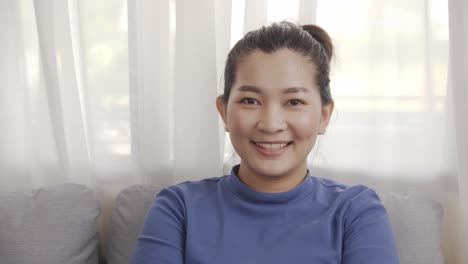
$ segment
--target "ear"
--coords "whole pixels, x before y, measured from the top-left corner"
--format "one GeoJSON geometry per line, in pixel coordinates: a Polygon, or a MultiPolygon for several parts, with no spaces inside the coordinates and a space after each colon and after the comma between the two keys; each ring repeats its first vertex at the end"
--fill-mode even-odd
{"type": "Polygon", "coordinates": [[[223,121],[226,132],[230,131],[229,130],[227,126],[227,103],[225,103],[221,95],[217,97],[216,102],[216,106],[219,114],[223,121]]]}
{"type": "Polygon", "coordinates": [[[326,105],[322,106],[321,118],[320,120],[319,131],[319,135],[321,135],[325,134],[327,126],[328,126],[330,119],[334,109],[334,101],[332,100],[326,105]]]}

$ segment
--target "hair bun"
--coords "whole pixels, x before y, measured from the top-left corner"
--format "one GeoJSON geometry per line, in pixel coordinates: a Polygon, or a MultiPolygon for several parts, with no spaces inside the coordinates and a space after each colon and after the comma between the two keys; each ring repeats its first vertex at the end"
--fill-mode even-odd
{"type": "Polygon", "coordinates": [[[326,31],[317,25],[308,24],[306,25],[302,25],[301,28],[307,32],[323,46],[324,48],[329,60],[330,61],[333,55],[333,46],[332,41],[330,37],[326,31]]]}

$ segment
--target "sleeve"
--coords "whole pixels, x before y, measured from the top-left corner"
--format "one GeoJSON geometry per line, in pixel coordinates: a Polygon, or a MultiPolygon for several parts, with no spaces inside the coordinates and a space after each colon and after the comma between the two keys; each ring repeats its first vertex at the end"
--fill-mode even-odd
{"type": "Polygon", "coordinates": [[[130,263],[135,264],[184,264],[185,235],[185,222],[183,201],[180,197],[174,190],[166,188],[159,193],[148,212],[140,234],[139,235],[130,263]]]}
{"type": "Polygon", "coordinates": [[[367,189],[360,193],[352,199],[346,216],[344,222],[344,230],[342,264],[399,264],[399,259],[390,222],[387,213],[378,196],[372,189],[367,189]]]}

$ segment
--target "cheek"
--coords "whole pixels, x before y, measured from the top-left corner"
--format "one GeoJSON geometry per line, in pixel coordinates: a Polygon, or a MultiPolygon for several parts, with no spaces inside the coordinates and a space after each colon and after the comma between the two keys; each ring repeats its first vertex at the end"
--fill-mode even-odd
{"type": "Polygon", "coordinates": [[[228,110],[227,116],[229,129],[231,134],[241,134],[250,130],[255,126],[255,117],[253,114],[246,111],[243,111],[239,109],[236,109],[236,107],[232,107],[229,112],[228,110]]]}
{"type": "Polygon", "coordinates": [[[296,136],[302,139],[315,138],[317,135],[319,130],[320,122],[320,116],[315,114],[306,114],[304,115],[296,116],[293,123],[294,125],[294,131],[296,132],[296,136]]]}

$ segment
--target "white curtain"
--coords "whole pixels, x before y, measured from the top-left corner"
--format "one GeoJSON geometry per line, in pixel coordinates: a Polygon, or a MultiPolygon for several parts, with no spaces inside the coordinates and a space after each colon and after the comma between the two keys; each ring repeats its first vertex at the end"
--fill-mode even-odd
{"type": "Polygon", "coordinates": [[[454,145],[455,146],[453,150],[456,154],[454,171],[458,178],[458,194],[460,203],[457,209],[460,211],[460,233],[462,237],[458,242],[462,245],[459,252],[463,252],[460,258],[465,264],[468,260],[468,115],[468,33],[468,5],[467,1],[459,0],[449,0],[450,45],[449,86],[449,101],[452,107],[451,123],[453,131],[454,145]]]}
{"type": "MultiPolygon", "coordinates": [[[[318,146],[311,158],[312,168],[316,168],[318,174],[351,184],[363,183],[381,191],[411,192],[415,191],[429,193],[444,205],[443,245],[446,263],[466,263],[463,255],[466,236],[459,232],[463,222],[463,210],[459,211],[459,189],[466,178],[466,156],[460,155],[460,143],[466,140],[468,133],[458,133],[455,141],[454,125],[467,124],[461,108],[453,109],[452,99],[457,98],[458,104],[463,105],[466,100],[464,82],[455,83],[448,90],[449,64],[449,43],[458,42],[449,31],[448,20],[453,18],[453,14],[448,12],[448,2],[431,0],[415,1],[357,1],[347,2],[330,0],[317,2],[317,23],[327,29],[335,41],[336,51],[331,84],[337,108],[327,134],[319,140],[318,146]],[[458,164],[454,163],[458,155],[458,164]]],[[[450,30],[462,31],[460,20],[455,28],[450,23],[450,30]]],[[[455,2],[461,6],[462,1],[455,2]]]]}
{"type": "Polygon", "coordinates": [[[310,157],[311,172],[315,175],[353,184],[364,183],[380,191],[422,191],[430,193],[443,203],[445,211],[444,246],[447,263],[465,263],[468,241],[468,198],[468,155],[467,82],[468,6],[464,0],[417,0],[412,1],[264,0],[249,1],[179,0],[102,0],[1,0],[0,9],[0,189],[12,189],[37,187],[64,182],[83,183],[95,189],[103,202],[103,235],[114,198],[120,190],[134,184],[168,185],[183,181],[221,175],[236,159],[215,111],[215,97],[222,92],[222,74],[227,51],[247,31],[272,22],[286,19],[302,23],[317,23],[329,32],[335,42],[336,54],[332,67],[331,85],[337,108],[327,134],[320,138],[310,157]]]}

